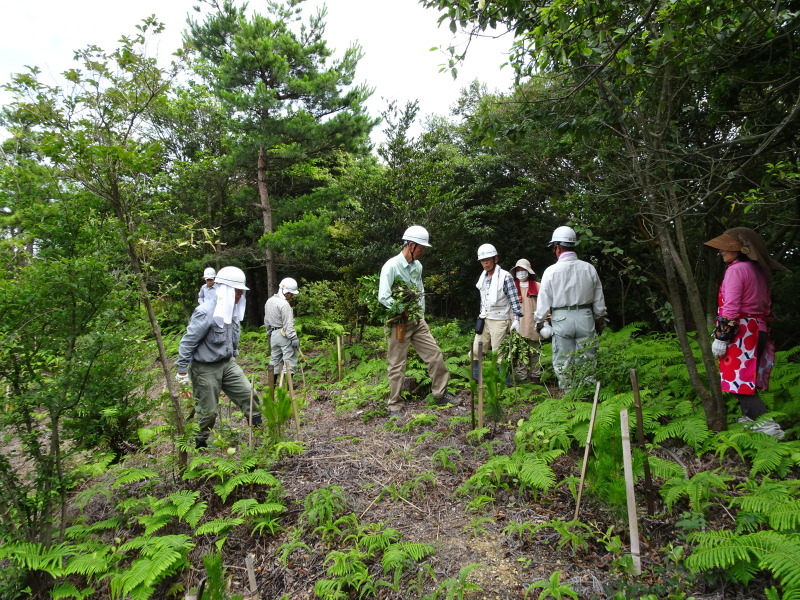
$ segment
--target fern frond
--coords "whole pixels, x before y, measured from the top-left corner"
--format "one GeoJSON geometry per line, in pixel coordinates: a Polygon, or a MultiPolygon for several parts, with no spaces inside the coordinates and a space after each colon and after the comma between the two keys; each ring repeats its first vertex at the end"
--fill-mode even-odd
{"type": "Polygon", "coordinates": [[[244,523],[244,519],[240,518],[222,517],[207,522],[199,526],[195,531],[196,535],[212,534],[213,535],[227,534],[232,529],[244,523]]]}
{"type": "Polygon", "coordinates": [[[50,591],[51,600],[65,600],[69,599],[76,600],[82,600],[91,596],[95,592],[94,588],[87,588],[79,591],[75,585],[68,583],[56,583],[50,591]]]}
{"type": "Polygon", "coordinates": [[[433,546],[426,544],[411,542],[398,542],[388,546],[384,552],[381,562],[384,574],[388,574],[391,571],[402,567],[410,560],[418,562],[435,552],[433,546]]]}
{"type": "Polygon", "coordinates": [[[157,478],[159,475],[155,470],[146,468],[126,468],[119,474],[111,487],[115,488],[132,483],[145,480],[157,478]]]}
{"type": "Polygon", "coordinates": [[[233,504],[231,509],[234,514],[238,514],[244,517],[251,516],[257,516],[277,514],[282,512],[287,508],[279,503],[260,503],[254,499],[242,499],[233,504]]]}
{"type": "Polygon", "coordinates": [[[66,564],[64,570],[64,575],[77,574],[89,577],[99,574],[107,572],[111,566],[110,553],[110,547],[106,546],[106,552],[95,552],[73,556],[66,564]]]}
{"type": "Polygon", "coordinates": [[[672,461],[656,456],[649,456],[648,461],[653,475],[662,479],[669,479],[675,477],[685,478],[686,472],[683,467],[672,461]]]}

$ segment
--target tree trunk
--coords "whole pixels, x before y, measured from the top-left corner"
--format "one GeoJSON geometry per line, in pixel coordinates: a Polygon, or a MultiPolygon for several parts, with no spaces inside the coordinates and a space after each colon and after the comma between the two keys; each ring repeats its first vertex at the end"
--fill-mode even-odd
{"type": "MultiPolygon", "coordinates": [[[[268,234],[273,233],[272,210],[266,180],[266,152],[264,146],[259,146],[257,177],[257,181],[262,213],[264,234],[268,234]]],[[[276,271],[274,261],[273,252],[268,246],[265,251],[265,262],[267,273],[267,288],[268,296],[274,295],[277,291],[276,271]]]]}

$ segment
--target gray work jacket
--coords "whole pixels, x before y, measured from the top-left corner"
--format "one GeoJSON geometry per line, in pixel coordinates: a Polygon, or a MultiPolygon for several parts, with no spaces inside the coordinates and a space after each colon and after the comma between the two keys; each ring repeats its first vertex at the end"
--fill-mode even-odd
{"type": "Polygon", "coordinates": [[[188,366],[191,361],[209,363],[232,357],[237,355],[240,336],[240,324],[235,322],[218,327],[212,320],[217,301],[215,296],[195,309],[179,346],[178,357],[175,364],[179,372],[187,372],[188,366]]]}

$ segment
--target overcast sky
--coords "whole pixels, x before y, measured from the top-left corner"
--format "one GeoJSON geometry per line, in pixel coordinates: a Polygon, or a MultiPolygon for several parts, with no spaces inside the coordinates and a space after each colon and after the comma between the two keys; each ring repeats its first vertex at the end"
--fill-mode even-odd
{"type": "MultiPolygon", "coordinates": [[[[510,36],[474,41],[457,80],[453,80],[450,74],[438,72],[447,59],[443,52],[430,52],[431,47],[447,48],[454,40],[447,26],[437,27],[437,12],[425,9],[413,0],[306,0],[305,13],[324,3],[328,6],[326,39],[338,57],[354,40],[361,45],[365,54],[357,69],[357,81],[367,83],[376,89],[368,104],[370,113],[377,117],[390,100],[397,100],[401,107],[409,100],[420,99],[420,116],[431,114],[447,115],[462,89],[475,79],[487,84],[490,91],[507,91],[512,81],[511,68],[499,68],[505,62],[511,41],[510,36]]],[[[0,82],[7,83],[12,73],[23,72],[25,65],[38,66],[51,83],[56,81],[59,73],[72,66],[73,51],[91,44],[112,50],[121,35],[132,35],[142,18],[155,14],[166,26],[165,33],[159,38],[158,57],[166,57],[178,47],[188,13],[194,15],[193,0],[138,0],[112,3],[107,0],[0,0],[0,82]]],[[[256,0],[249,3],[250,8],[257,11],[266,4],[256,0]]],[[[0,94],[0,101],[7,101],[9,96],[0,94]]],[[[461,36],[455,42],[464,43],[461,36]]]]}

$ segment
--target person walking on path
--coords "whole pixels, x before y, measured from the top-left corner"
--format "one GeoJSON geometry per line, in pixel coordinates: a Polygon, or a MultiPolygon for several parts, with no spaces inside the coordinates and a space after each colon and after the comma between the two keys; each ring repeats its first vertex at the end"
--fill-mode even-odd
{"type": "Polygon", "coordinates": [[[289,303],[290,299],[300,293],[295,278],[284,278],[279,285],[279,291],[267,300],[265,307],[265,317],[264,322],[271,350],[271,358],[270,362],[276,374],[285,370],[285,363],[289,361],[292,374],[297,366],[299,353],[299,339],[294,326],[293,310],[289,303]]]}
{"type": "MultiPolygon", "coordinates": [[[[238,350],[240,335],[240,324],[245,312],[245,298],[246,284],[245,273],[236,267],[228,266],[220,270],[216,277],[216,294],[195,309],[179,346],[176,379],[181,385],[192,381],[192,394],[196,401],[195,415],[199,425],[199,431],[195,440],[198,449],[207,447],[209,433],[215,423],[219,396],[223,392],[232,400],[254,426],[262,424],[261,413],[254,409],[251,415],[251,385],[235,360],[238,350]]],[[[260,400],[254,394],[252,406],[260,406],[260,400]]]]}
{"type": "Polygon", "coordinates": [[[769,257],[766,245],[760,235],[750,228],[738,227],[729,229],[719,236],[705,242],[706,246],[716,249],[727,266],[719,291],[716,324],[713,334],[712,351],[719,364],[722,391],[731,393],[738,399],[743,416],[740,422],[755,423],[749,428],[782,439],[785,433],[774,420],[761,418],[768,410],[757,391],[769,389],[769,379],[775,356],[775,348],[769,333],[769,322],[774,320],[771,309],[770,270],[790,271],[769,257]]]}
{"type": "Polygon", "coordinates": [[[198,296],[198,305],[203,304],[205,301],[210,299],[215,296],[216,283],[215,282],[216,273],[214,269],[209,267],[204,270],[203,278],[204,276],[205,284],[200,288],[198,296]]]}
{"type": "MultiPolygon", "coordinates": [[[[520,322],[519,334],[533,341],[538,341],[542,338],[536,330],[534,315],[537,305],[537,299],[539,291],[539,282],[532,278],[536,275],[530,263],[526,258],[520,258],[510,272],[514,278],[514,282],[522,308],[523,316],[520,322]]],[[[528,371],[527,377],[534,382],[539,382],[540,375],[536,365],[538,361],[538,355],[537,350],[530,348],[528,371]]]]}
{"type": "Polygon", "coordinates": [[[387,408],[390,414],[402,411],[401,396],[409,346],[413,346],[419,356],[427,366],[431,381],[431,391],[438,405],[459,405],[461,400],[446,390],[449,379],[449,374],[441,351],[432,335],[424,317],[425,302],[422,275],[422,266],[419,259],[430,245],[428,232],[423,226],[413,225],[406,229],[403,235],[403,247],[400,253],[387,261],[382,268],[379,280],[378,300],[386,307],[393,310],[395,302],[392,293],[392,287],[397,279],[407,287],[418,291],[421,316],[417,319],[408,319],[408,314],[398,314],[399,319],[393,321],[388,331],[387,350],[388,376],[390,390],[387,408]],[[401,321],[405,328],[405,335],[398,341],[398,326],[401,321]]]}
{"type": "MultiPolygon", "coordinates": [[[[473,361],[473,376],[478,379],[478,361],[473,358],[478,356],[478,344],[482,342],[484,352],[492,350],[498,353],[508,331],[519,331],[523,313],[522,308],[512,275],[500,267],[497,250],[492,244],[483,244],[478,248],[477,257],[483,270],[476,284],[480,297],[480,311],[476,326],[476,335],[474,339],[472,351],[473,361]]],[[[507,377],[507,383],[510,383],[511,373],[507,377]]],[[[498,363],[503,359],[498,355],[498,363]]]]}
{"type": "Polygon", "coordinates": [[[563,226],[555,229],[549,243],[556,257],[556,263],[548,267],[543,273],[534,317],[537,331],[541,331],[549,312],[552,331],[552,363],[561,389],[570,389],[570,384],[566,368],[573,362],[584,363],[596,354],[596,346],[591,340],[605,324],[606,307],[601,283],[595,268],[589,263],[578,259],[575,249],[578,240],[575,231],[571,227],[563,226]]]}

